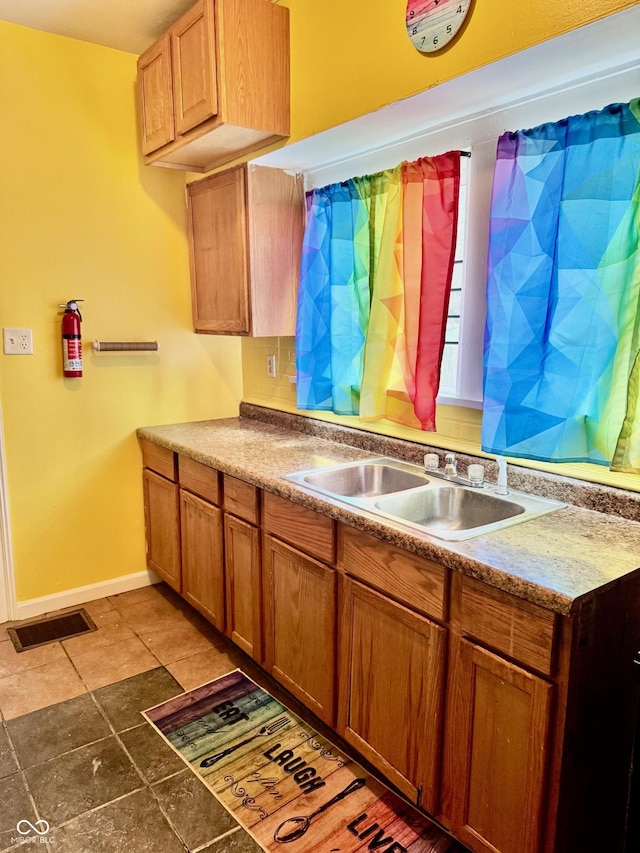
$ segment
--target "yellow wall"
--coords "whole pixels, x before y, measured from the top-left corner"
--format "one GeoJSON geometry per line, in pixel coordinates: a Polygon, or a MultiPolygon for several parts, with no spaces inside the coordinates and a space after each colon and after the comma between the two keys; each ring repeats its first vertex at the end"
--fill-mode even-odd
{"type": "Polygon", "coordinates": [[[142,571],[145,567],[140,456],[135,434],[137,426],[236,415],[241,392],[240,344],[237,339],[192,334],[183,173],[142,165],[137,150],[134,91],[136,56],[0,22],[0,188],[0,325],[34,329],[34,356],[0,356],[0,381],[14,566],[19,601],[142,571]],[[85,376],[79,380],[62,379],[58,303],[84,297],[85,376]],[[89,343],[93,340],[160,340],[159,354],[93,354],[89,343]]]}
{"type": "MultiPolygon", "coordinates": [[[[342,0],[283,0],[291,10],[292,141],[335,126],[558,35],[636,4],[634,0],[532,0],[526,3],[508,3],[503,0],[477,0],[462,36],[441,53],[429,56],[418,53],[407,38],[404,20],[405,0],[362,0],[353,3],[342,0]]],[[[288,378],[295,373],[294,338],[243,340],[244,400],[295,413],[295,387],[288,378]],[[266,378],[265,355],[277,354],[277,378],[266,378]]],[[[440,406],[437,415],[439,433],[426,433],[399,427],[385,420],[376,425],[329,414],[313,413],[313,417],[471,453],[480,453],[480,411],[440,406]]],[[[613,474],[598,465],[546,465],[531,462],[532,467],[640,491],[640,475],[613,474]]]]}
{"type": "Polygon", "coordinates": [[[460,38],[437,55],[423,55],[414,49],[406,35],[405,20],[406,0],[279,0],[291,10],[292,142],[370,112],[506,56],[636,4],[637,0],[564,0],[474,0],[473,8],[460,38]]]}

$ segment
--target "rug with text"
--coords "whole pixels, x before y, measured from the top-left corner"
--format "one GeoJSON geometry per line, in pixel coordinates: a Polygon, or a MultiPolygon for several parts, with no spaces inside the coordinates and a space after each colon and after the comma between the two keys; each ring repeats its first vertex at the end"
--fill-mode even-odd
{"type": "Polygon", "coordinates": [[[341,752],[337,748],[238,669],[207,684],[172,699],[144,712],[145,716],[219,800],[265,851],[293,853],[354,853],[358,851],[378,851],[382,853],[465,853],[465,848],[341,752]]]}

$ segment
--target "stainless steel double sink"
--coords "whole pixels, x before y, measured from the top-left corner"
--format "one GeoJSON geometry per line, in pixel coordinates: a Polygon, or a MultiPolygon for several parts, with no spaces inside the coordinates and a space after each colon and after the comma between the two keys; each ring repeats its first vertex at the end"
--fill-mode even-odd
{"type": "Polygon", "coordinates": [[[496,495],[493,486],[471,487],[429,476],[421,467],[385,457],[286,474],[286,479],[340,502],[360,509],[393,523],[451,541],[466,539],[526,521],[564,507],[563,503],[512,491],[505,495],[496,495]]]}

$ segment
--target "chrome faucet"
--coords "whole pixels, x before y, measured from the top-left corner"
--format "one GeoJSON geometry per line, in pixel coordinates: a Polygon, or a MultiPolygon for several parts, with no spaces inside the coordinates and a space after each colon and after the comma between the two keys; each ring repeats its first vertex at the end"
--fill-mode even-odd
{"type": "Polygon", "coordinates": [[[468,477],[460,476],[457,471],[457,461],[454,453],[447,453],[445,456],[445,462],[444,469],[439,468],[439,459],[438,454],[433,452],[425,455],[424,460],[425,472],[427,475],[450,481],[465,486],[471,486],[477,488],[484,488],[484,469],[482,465],[477,464],[468,466],[468,477]]]}
{"type": "Polygon", "coordinates": [[[454,454],[448,452],[445,456],[445,464],[444,471],[445,477],[453,479],[457,477],[457,462],[454,454]]]}

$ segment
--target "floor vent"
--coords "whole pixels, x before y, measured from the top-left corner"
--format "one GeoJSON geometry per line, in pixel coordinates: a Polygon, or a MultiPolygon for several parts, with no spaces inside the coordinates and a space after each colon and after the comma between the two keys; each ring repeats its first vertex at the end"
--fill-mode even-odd
{"type": "Polygon", "coordinates": [[[96,626],[84,608],[60,616],[44,618],[23,626],[14,628],[8,628],[7,631],[17,652],[24,651],[53,642],[67,639],[97,630],[96,626]]]}

